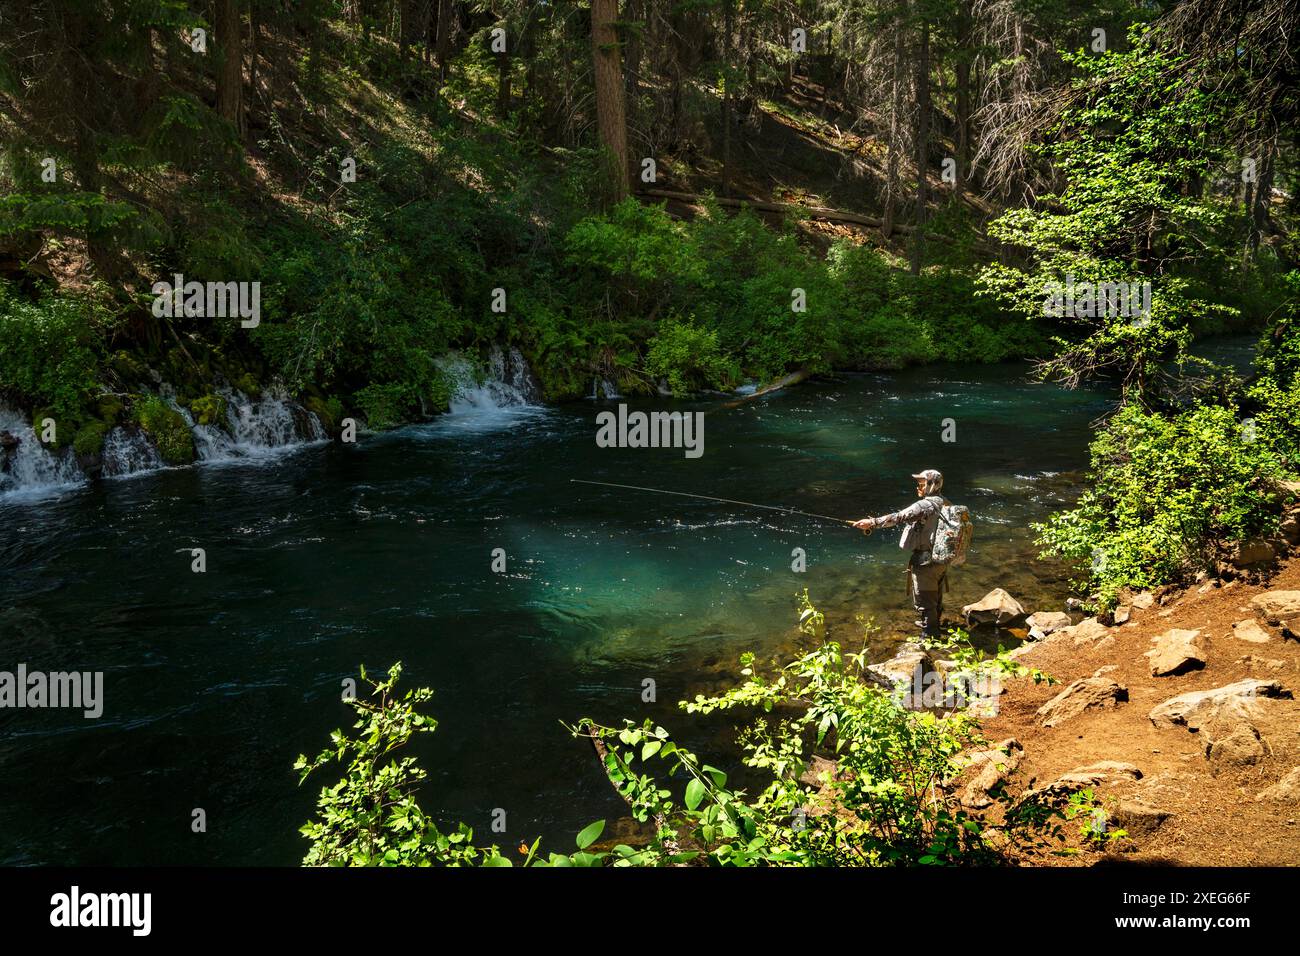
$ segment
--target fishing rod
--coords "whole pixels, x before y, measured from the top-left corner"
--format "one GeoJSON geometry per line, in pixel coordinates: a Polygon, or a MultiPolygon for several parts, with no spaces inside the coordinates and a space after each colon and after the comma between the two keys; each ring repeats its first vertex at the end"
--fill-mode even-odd
{"type": "Polygon", "coordinates": [[[853,520],[801,511],[797,509],[766,505],[718,497],[625,484],[581,479],[570,479],[570,482],[686,497],[736,505],[751,508],[763,509],[804,516],[850,526],[854,524],[853,520]]]}

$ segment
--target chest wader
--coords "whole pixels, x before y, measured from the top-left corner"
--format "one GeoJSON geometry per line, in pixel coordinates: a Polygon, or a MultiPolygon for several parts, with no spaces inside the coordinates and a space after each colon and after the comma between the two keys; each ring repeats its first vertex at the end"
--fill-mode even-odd
{"type": "Polygon", "coordinates": [[[930,563],[928,551],[917,550],[913,552],[906,569],[908,581],[908,593],[918,616],[916,623],[922,630],[923,637],[939,638],[944,593],[947,589],[947,565],[930,563]]]}

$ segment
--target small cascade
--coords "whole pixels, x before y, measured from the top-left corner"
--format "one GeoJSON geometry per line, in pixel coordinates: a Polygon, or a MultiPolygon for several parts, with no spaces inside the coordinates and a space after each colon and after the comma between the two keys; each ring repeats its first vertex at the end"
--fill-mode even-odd
{"type": "Polygon", "coordinates": [[[485,363],[477,362],[459,353],[451,353],[439,361],[439,367],[451,384],[451,396],[449,404],[449,418],[462,419],[471,427],[492,427],[509,424],[522,416],[539,410],[540,390],[528,364],[518,349],[493,347],[485,363]]]}
{"type": "Polygon", "coordinates": [[[226,405],[224,427],[213,424],[197,424],[188,409],[174,405],[190,426],[199,460],[206,462],[218,462],[273,455],[302,444],[323,441],[328,437],[317,416],[291,400],[281,388],[268,388],[259,400],[253,400],[239,390],[223,388],[217,392],[226,405]]]}
{"type": "Polygon", "coordinates": [[[588,398],[593,401],[606,400],[617,400],[622,398],[615,383],[606,378],[593,378],[592,394],[588,398]]]}
{"type": "Polygon", "coordinates": [[[85,477],[78,466],[71,449],[66,448],[59,452],[51,452],[40,443],[33,429],[22,414],[0,405],[0,498],[21,497],[40,497],[84,483],[85,477]]]}
{"type": "Polygon", "coordinates": [[[111,429],[106,436],[101,454],[102,469],[101,474],[105,477],[126,477],[160,469],[165,466],[162,458],[154,445],[139,428],[118,426],[111,429]]]}

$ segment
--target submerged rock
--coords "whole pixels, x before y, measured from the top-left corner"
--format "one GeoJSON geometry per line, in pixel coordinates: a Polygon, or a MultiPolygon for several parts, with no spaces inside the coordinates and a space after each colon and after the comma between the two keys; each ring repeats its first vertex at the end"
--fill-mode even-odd
{"type": "Polygon", "coordinates": [[[1051,634],[1071,626],[1072,620],[1069,614],[1062,612],[1040,611],[1030,614],[1025,623],[1029,626],[1029,640],[1041,640],[1051,634]]]}

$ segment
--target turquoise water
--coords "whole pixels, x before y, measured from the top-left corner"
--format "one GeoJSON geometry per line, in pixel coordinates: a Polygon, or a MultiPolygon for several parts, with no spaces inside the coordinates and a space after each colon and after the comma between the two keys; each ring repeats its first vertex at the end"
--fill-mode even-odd
{"type": "Polygon", "coordinates": [[[589,750],[564,732],[560,720],[656,716],[692,746],[713,754],[730,725],[684,716],[674,703],[731,676],[741,650],[778,655],[794,648],[793,594],[806,586],[841,641],[862,643],[855,615],[873,615],[887,628],[872,649],[884,656],[908,624],[896,531],[866,536],[822,522],[705,502],[571,484],[571,477],[638,484],[781,505],[850,519],[901,507],[914,497],[909,474],[925,466],[944,470],[950,499],[970,506],[978,526],[969,565],[953,573],[950,610],[1002,585],[1031,607],[1059,608],[1068,590],[1058,567],[1033,563],[1030,524],[1073,498],[1093,420],[1107,409],[1106,395],[1025,383],[1023,367],[940,367],[809,384],[726,409],[724,401],[628,404],[705,412],[705,454],[689,460],[677,449],[597,449],[594,403],[550,409],[485,410],[344,445],[307,446],[274,459],[151,473],[33,502],[0,502],[0,669],[104,670],[106,711],[98,721],[61,711],[0,711],[0,861],[7,863],[165,863],[296,864],[305,848],[296,828],[309,817],[324,776],[300,788],[290,765],[299,752],[316,753],[350,713],[339,701],[341,682],[362,663],[376,672],[401,659],[409,685],[432,685],[439,730],[414,750],[430,773],[421,801],[443,820],[464,819],[486,838],[511,846],[534,837],[565,848],[581,825],[624,812],[589,750]],[[207,573],[191,573],[191,547],[207,549],[207,573]],[[209,832],[191,833],[192,810],[205,809],[209,832]],[[495,809],[506,810],[507,833],[488,832],[495,809]],[[807,573],[790,570],[795,546],[807,551],[807,573]],[[490,570],[495,547],[506,551],[506,573],[490,570]],[[640,701],[646,678],[656,681],[657,703],[640,701]],[[940,440],[946,418],[955,421],[956,442],[940,440]]]}

